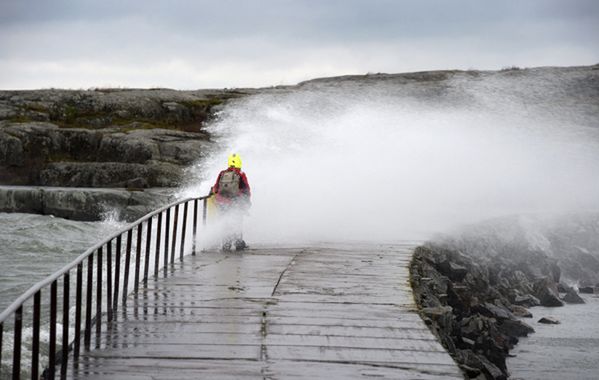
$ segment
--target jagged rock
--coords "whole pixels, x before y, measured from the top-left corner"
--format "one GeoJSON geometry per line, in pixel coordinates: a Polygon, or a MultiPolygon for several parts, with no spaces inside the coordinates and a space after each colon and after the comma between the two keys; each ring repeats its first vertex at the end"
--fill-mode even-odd
{"type": "Polygon", "coordinates": [[[467,350],[464,354],[465,358],[464,359],[466,366],[478,369],[485,374],[487,379],[500,380],[504,380],[508,377],[501,370],[482,355],[478,355],[467,350]]]}
{"type": "Polygon", "coordinates": [[[566,294],[563,298],[563,300],[567,303],[578,304],[582,304],[586,302],[578,295],[578,294],[575,289],[566,285],[564,285],[564,289],[566,294]]]}
{"type": "Polygon", "coordinates": [[[515,316],[507,309],[501,306],[497,306],[490,303],[486,302],[474,308],[475,311],[480,313],[483,315],[500,320],[509,319],[516,320],[515,316]]]}
{"type": "Polygon", "coordinates": [[[511,320],[507,319],[501,321],[498,325],[499,330],[505,334],[509,336],[524,337],[531,333],[535,331],[532,327],[525,323],[519,320],[511,320]]]}
{"type": "Polygon", "coordinates": [[[537,321],[539,322],[537,323],[548,324],[560,324],[560,322],[556,319],[553,317],[543,317],[537,321]]]}
{"type": "Polygon", "coordinates": [[[555,307],[564,305],[559,296],[556,283],[551,279],[547,277],[545,277],[537,280],[534,285],[535,296],[540,300],[542,306],[555,307]]]}
{"type": "Polygon", "coordinates": [[[529,310],[522,306],[516,305],[511,305],[510,308],[513,314],[517,317],[531,318],[534,316],[533,315],[529,310]]]}
{"type": "Polygon", "coordinates": [[[516,296],[513,302],[516,305],[528,307],[537,306],[541,305],[541,301],[536,297],[530,294],[520,296],[516,296]]]}
{"type": "Polygon", "coordinates": [[[452,308],[449,306],[442,307],[432,307],[424,308],[421,310],[424,315],[441,326],[446,327],[450,326],[453,318],[452,312],[452,308]]]}

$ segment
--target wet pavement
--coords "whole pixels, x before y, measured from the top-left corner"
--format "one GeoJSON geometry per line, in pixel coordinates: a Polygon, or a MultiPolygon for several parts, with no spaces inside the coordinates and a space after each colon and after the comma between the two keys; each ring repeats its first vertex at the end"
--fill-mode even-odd
{"type": "Polygon", "coordinates": [[[93,343],[97,348],[83,353],[77,365],[70,365],[69,378],[80,379],[313,379],[317,378],[338,379],[376,378],[391,379],[463,379],[459,369],[425,325],[416,312],[408,277],[413,245],[379,245],[323,246],[311,248],[252,249],[242,253],[204,252],[195,257],[190,256],[130,298],[127,308],[119,313],[118,320],[93,343]]]}

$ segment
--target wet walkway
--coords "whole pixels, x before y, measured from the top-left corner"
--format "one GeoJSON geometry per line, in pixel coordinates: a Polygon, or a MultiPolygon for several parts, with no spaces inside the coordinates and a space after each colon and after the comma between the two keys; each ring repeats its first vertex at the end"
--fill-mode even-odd
{"type": "Polygon", "coordinates": [[[253,249],[240,254],[233,253],[207,252],[186,259],[158,280],[150,281],[148,287],[130,299],[126,310],[97,343],[99,348],[83,353],[76,369],[71,369],[70,377],[80,379],[324,379],[382,378],[387,379],[462,379],[459,369],[429,331],[416,312],[408,278],[408,269],[412,246],[357,246],[353,245],[295,249],[253,249]]]}

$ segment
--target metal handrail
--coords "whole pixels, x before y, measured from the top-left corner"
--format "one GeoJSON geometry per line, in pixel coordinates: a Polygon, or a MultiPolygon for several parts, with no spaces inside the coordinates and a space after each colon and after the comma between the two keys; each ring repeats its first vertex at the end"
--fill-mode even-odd
{"type": "Polygon", "coordinates": [[[140,266],[142,250],[145,250],[144,269],[142,281],[147,281],[149,274],[149,263],[152,238],[152,219],[158,215],[155,248],[154,276],[158,276],[159,268],[163,212],[165,214],[164,233],[164,269],[168,266],[170,250],[170,263],[174,264],[180,205],[184,208],[181,229],[179,258],[183,261],[185,240],[187,231],[189,203],[193,202],[192,256],[194,255],[198,223],[198,215],[199,201],[203,202],[202,221],[206,224],[207,204],[208,196],[188,198],[171,203],[146,215],[91,247],[69,264],[33,286],[29,289],[0,314],[0,369],[2,362],[2,350],[4,323],[14,314],[14,329],[12,379],[20,379],[21,365],[23,305],[33,297],[33,339],[32,343],[31,378],[38,379],[41,300],[41,291],[50,285],[50,338],[48,360],[48,366],[43,376],[51,379],[55,378],[54,367],[61,363],[61,378],[65,378],[69,351],[73,350],[75,358],[79,355],[81,336],[83,331],[85,347],[89,348],[91,337],[91,329],[94,324],[98,335],[101,331],[103,291],[102,282],[104,265],[103,260],[104,247],[106,247],[106,323],[115,319],[118,306],[119,290],[122,286],[123,305],[128,294],[128,285],[131,256],[135,255],[135,268],[134,291],[137,291],[140,280],[140,266]],[[75,333],[74,342],[68,342],[69,325],[70,272],[76,269],[75,333]],[[56,352],[57,289],[60,278],[63,283],[63,331],[61,352],[56,352]],[[81,332],[83,291],[83,264],[87,259],[87,268],[85,320],[85,329],[81,332]],[[124,234],[126,235],[125,254],[125,267],[122,274],[123,284],[119,284],[121,275],[120,268],[124,234]],[[94,279],[96,279],[96,312],[92,317],[92,298],[94,279]],[[133,236],[134,230],[137,230],[136,252],[132,252],[133,236]],[[115,240],[114,280],[112,271],[113,267],[112,250],[115,240]],[[173,228],[171,229],[170,216],[173,209],[175,210],[173,228]],[[146,224],[145,233],[145,249],[141,247],[144,233],[144,223],[146,224]],[[169,247],[169,238],[172,232],[172,240],[169,247]],[[94,256],[97,257],[94,271],[94,256]]]}

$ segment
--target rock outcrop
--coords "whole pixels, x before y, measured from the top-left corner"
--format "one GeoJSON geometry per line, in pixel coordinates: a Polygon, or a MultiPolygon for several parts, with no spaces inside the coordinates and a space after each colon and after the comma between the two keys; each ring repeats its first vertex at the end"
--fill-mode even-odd
{"type": "Polygon", "coordinates": [[[102,220],[109,213],[116,213],[115,217],[120,220],[133,221],[173,200],[169,190],[152,189],[143,191],[129,191],[125,189],[60,188],[0,186],[0,212],[13,212],[30,213],[55,216],[73,220],[90,221],[102,220]]]}
{"type": "Polygon", "coordinates": [[[129,187],[138,188],[179,186],[183,178],[183,169],[207,155],[213,143],[204,128],[226,100],[244,95],[240,91],[179,91],[159,90],[102,90],[80,91],[52,90],[26,91],[0,91],[0,185],[88,187],[129,187]]]}

